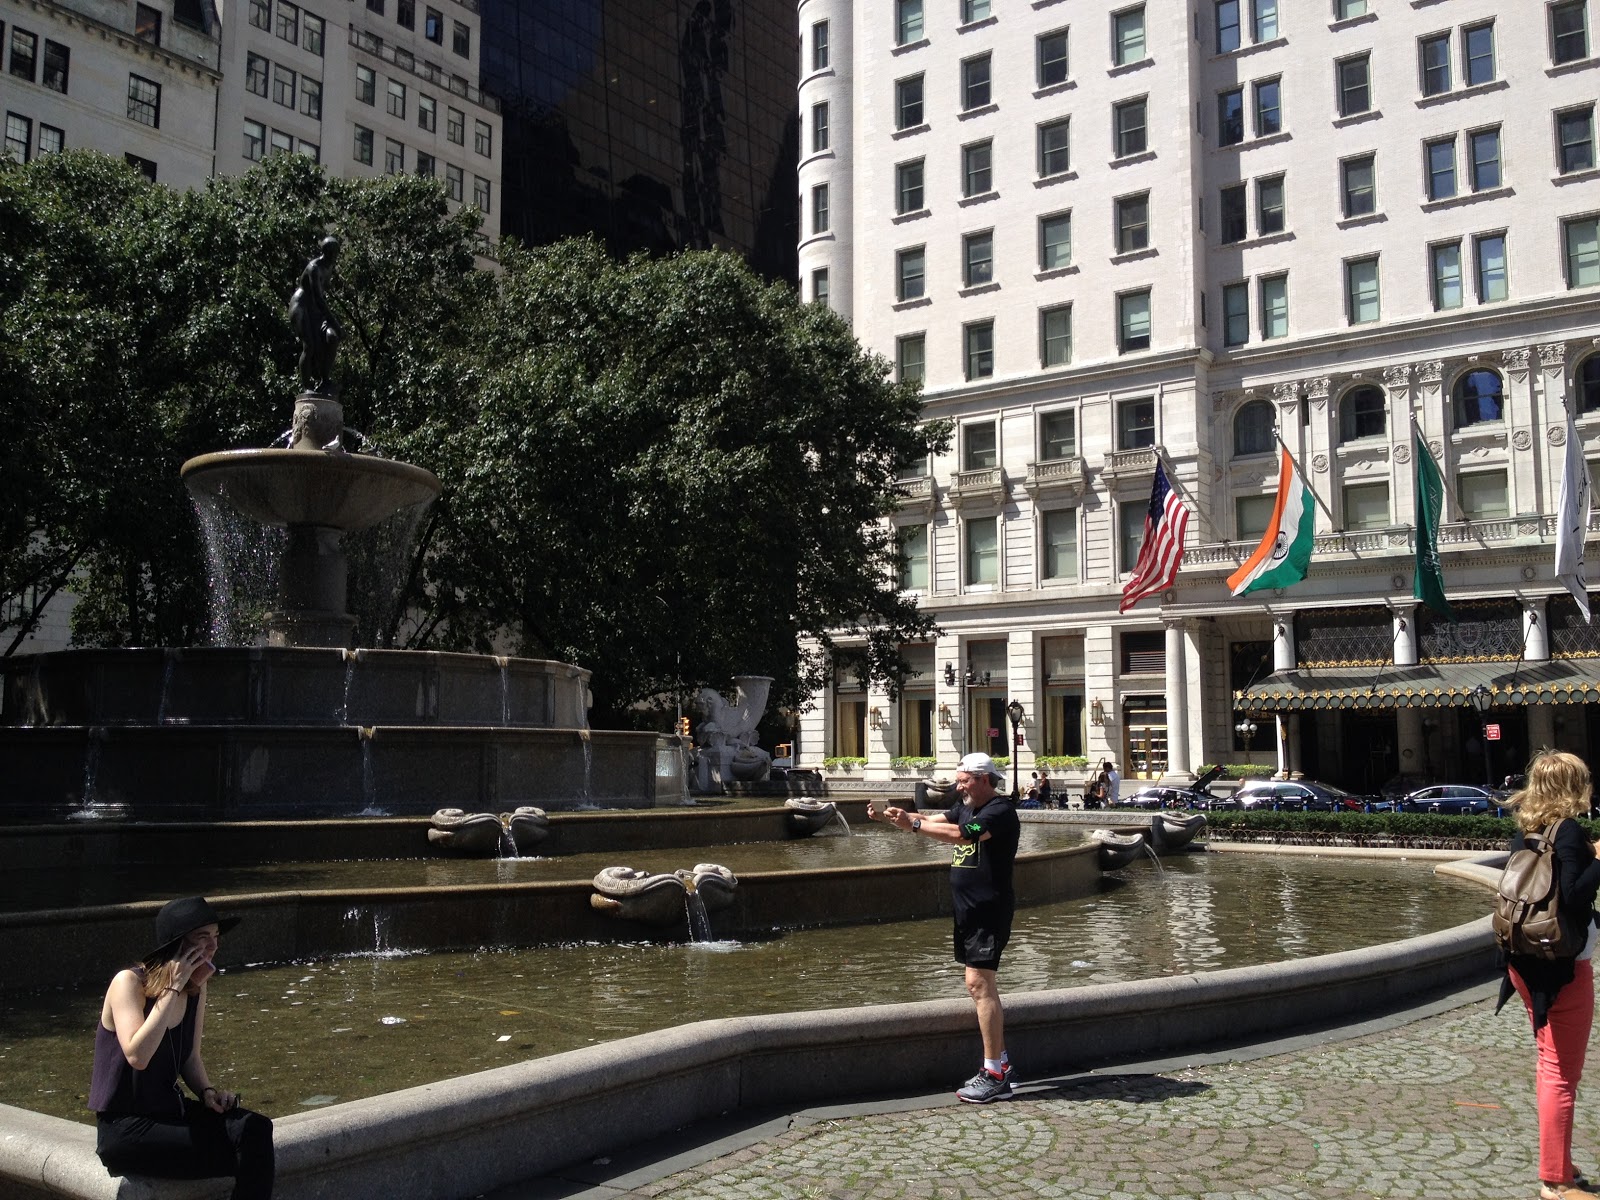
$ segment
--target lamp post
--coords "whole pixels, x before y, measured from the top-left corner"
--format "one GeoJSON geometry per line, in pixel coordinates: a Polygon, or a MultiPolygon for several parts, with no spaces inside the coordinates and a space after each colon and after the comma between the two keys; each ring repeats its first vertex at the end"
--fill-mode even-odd
{"type": "Polygon", "coordinates": [[[1244,742],[1247,765],[1251,763],[1251,744],[1259,726],[1247,716],[1235,726],[1235,730],[1244,742]]]}
{"type": "Polygon", "coordinates": [[[1480,743],[1482,750],[1486,784],[1486,789],[1492,789],[1492,782],[1486,723],[1486,715],[1492,704],[1492,696],[1486,685],[1479,683],[1469,694],[1469,699],[1480,719],[1480,743]]]}
{"type": "Polygon", "coordinates": [[[1017,699],[1011,699],[1006,710],[1012,729],[1011,762],[1013,769],[1013,790],[1012,797],[1014,802],[1020,797],[1018,748],[1019,742],[1019,727],[1025,716],[1022,704],[1017,699]]]}

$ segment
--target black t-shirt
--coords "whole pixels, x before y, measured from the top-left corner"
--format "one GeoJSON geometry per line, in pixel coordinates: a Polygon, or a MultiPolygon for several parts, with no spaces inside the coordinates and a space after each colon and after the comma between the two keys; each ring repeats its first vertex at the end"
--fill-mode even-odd
{"type": "Polygon", "coordinates": [[[1009,798],[997,795],[976,812],[965,802],[954,806],[945,813],[946,820],[960,827],[964,840],[954,847],[950,876],[953,903],[958,916],[988,901],[1000,901],[1009,906],[1013,904],[1013,869],[1020,836],[1020,821],[1009,798]],[[981,840],[986,832],[990,835],[987,841],[981,840]]]}

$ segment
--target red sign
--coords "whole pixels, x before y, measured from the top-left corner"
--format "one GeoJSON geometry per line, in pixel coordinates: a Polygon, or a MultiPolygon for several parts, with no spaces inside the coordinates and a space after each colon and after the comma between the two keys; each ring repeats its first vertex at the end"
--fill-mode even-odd
{"type": "Polygon", "coordinates": [[[1025,734],[1019,730],[1016,734],[1016,744],[1019,746],[1025,744],[1025,734]]]}
{"type": "Polygon", "coordinates": [[[1497,723],[1490,723],[1485,725],[1484,730],[1484,735],[1487,741],[1496,741],[1501,740],[1501,726],[1497,723]]]}
{"type": "Polygon", "coordinates": [[[995,727],[989,727],[987,731],[987,736],[992,739],[1000,737],[1000,730],[995,727]]]}

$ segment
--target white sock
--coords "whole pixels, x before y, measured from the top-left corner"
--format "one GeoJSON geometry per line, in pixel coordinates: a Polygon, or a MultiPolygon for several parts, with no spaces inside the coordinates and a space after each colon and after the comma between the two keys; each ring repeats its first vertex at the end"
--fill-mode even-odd
{"type": "Polygon", "coordinates": [[[987,1070],[996,1075],[1004,1074],[1005,1068],[1005,1060],[1003,1056],[1001,1059],[984,1059],[984,1066],[987,1070]]]}

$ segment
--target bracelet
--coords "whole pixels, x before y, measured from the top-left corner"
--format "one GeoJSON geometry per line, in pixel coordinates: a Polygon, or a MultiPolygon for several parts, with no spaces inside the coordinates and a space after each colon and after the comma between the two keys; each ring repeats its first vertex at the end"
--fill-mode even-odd
{"type": "Polygon", "coordinates": [[[220,1090],[214,1086],[209,1086],[201,1090],[201,1095],[202,1099],[207,1094],[211,1092],[217,1092],[220,1096],[220,1090]]]}
{"type": "Polygon", "coordinates": [[[163,992],[170,992],[182,994],[182,989],[174,986],[168,986],[163,989],[163,992]]]}

